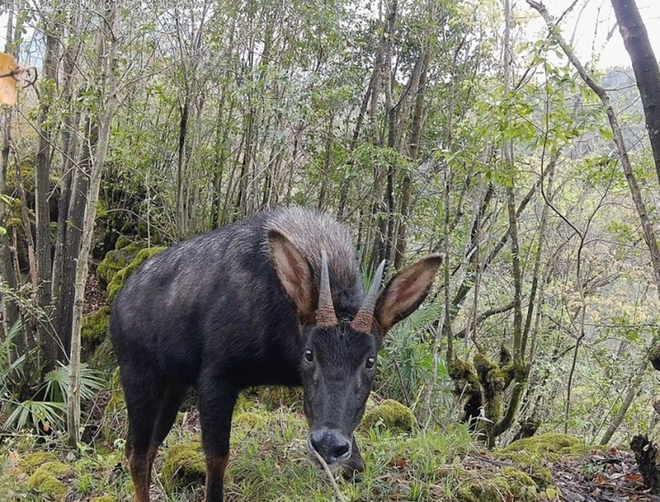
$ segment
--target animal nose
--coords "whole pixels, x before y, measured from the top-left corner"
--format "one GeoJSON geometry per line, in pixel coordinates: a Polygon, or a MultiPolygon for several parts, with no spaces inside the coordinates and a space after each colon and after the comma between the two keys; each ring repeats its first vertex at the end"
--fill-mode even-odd
{"type": "Polygon", "coordinates": [[[328,465],[332,465],[338,461],[344,460],[351,456],[351,441],[342,435],[336,432],[324,430],[310,432],[309,441],[313,449],[321,455],[328,465]]]}

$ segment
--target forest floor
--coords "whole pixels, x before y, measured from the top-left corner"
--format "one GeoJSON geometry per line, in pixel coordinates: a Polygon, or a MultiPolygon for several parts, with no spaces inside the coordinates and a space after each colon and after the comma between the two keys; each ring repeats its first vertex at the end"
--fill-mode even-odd
{"type": "MultiPolygon", "coordinates": [[[[622,449],[590,449],[577,439],[559,434],[546,434],[513,443],[508,447],[488,452],[479,446],[466,428],[459,426],[442,430],[396,433],[377,427],[359,430],[358,436],[368,469],[351,481],[338,480],[340,490],[346,502],[387,501],[455,501],[459,502],[526,501],[545,500],[576,502],[660,501],[660,497],[647,493],[632,454],[622,449]]],[[[113,441],[107,425],[122,434],[117,418],[105,416],[106,423],[87,424],[98,433],[95,447],[87,446],[75,456],[67,452],[62,438],[45,441],[29,435],[0,437],[0,501],[122,502],[131,500],[132,487],[123,456],[123,441],[119,434],[113,441]],[[103,428],[110,439],[98,439],[103,428]]],[[[305,448],[306,423],[300,411],[290,408],[268,409],[245,399],[235,417],[232,435],[232,455],[227,473],[227,501],[337,501],[328,479],[309,462],[305,448]]],[[[204,466],[199,437],[199,419],[193,407],[181,416],[160,452],[156,462],[152,500],[156,502],[177,502],[201,500],[204,466]]]]}
{"type": "MultiPolygon", "coordinates": [[[[560,458],[555,461],[545,463],[552,475],[551,485],[557,490],[557,500],[572,502],[624,502],[628,501],[647,502],[660,502],[660,496],[649,494],[645,487],[633,454],[627,451],[611,447],[608,451],[595,450],[577,458],[560,458]]],[[[488,453],[467,456],[461,464],[467,469],[492,469],[494,464],[500,467],[507,464],[488,453]]]]}

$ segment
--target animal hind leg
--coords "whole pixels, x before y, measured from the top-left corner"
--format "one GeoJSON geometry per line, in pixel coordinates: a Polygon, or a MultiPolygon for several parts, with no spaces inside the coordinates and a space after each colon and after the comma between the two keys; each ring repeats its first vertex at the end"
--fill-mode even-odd
{"type": "Polygon", "coordinates": [[[180,407],[190,386],[169,382],[165,387],[162,399],[161,400],[151,438],[149,450],[149,472],[150,472],[159,447],[171,429],[173,425],[180,407]]]}
{"type": "Polygon", "coordinates": [[[153,411],[159,410],[164,392],[164,384],[162,379],[154,372],[146,368],[132,368],[124,366],[121,371],[122,383],[127,407],[129,427],[126,449],[126,454],[134,486],[136,502],[150,502],[149,490],[151,477],[150,446],[158,414],[153,411]]]}

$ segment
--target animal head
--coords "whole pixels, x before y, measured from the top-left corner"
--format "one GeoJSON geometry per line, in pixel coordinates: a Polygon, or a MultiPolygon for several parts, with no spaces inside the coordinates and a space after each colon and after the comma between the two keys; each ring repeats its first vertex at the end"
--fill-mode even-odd
{"type": "Polygon", "coordinates": [[[370,289],[352,319],[344,319],[343,315],[338,317],[334,305],[327,256],[322,252],[320,273],[316,273],[314,268],[304,253],[287,237],[275,230],[269,233],[269,250],[272,263],[284,290],[294,306],[303,327],[304,349],[300,356],[301,375],[304,391],[304,410],[309,426],[307,445],[311,453],[317,452],[332,469],[351,458],[353,434],[361,419],[375,378],[378,352],[389,329],[415,311],[426,297],[442,260],[442,255],[433,254],[419,260],[393,277],[384,289],[379,292],[385,262],[379,266],[370,289]]]}

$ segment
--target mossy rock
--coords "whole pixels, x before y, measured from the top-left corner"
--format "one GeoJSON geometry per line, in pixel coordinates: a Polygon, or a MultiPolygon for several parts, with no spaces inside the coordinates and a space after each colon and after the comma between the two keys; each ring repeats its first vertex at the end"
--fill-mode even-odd
{"type": "Polygon", "coordinates": [[[119,498],[113,495],[102,495],[104,496],[93,497],[88,501],[90,502],[118,502],[119,498]]]}
{"type": "Polygon", "coordinates": [[[66,464],[56,460],[55,460],[44,463],[40,468],[47,471],[57,477],[61,477],[65,476],[69,474],[73,471],[72,467],[66,464]]]}
{"type": "Polygon", "coordinates": [[[503,448],[498,453],[499,458],[507,458],[507,454],[518,453],[526,453],[532,456],[545,458],[554,461],[566,457],[580,457],[588,451],[588,447],[579,439],[568,435],[555,433],[547,433],[536,436],[515,441],[503,448]]]}
{"type": "Polygon", "coordinates": [[[394,432],[411,432],[416,423],[415,416],[409,408],[402,404],[394,400],[387,399],[364,414],[363,423],[365,427],[382,426],[394,432]]]}
{"type": "Polygon", "coordinates": [[[115,244],[115,250],[120,250],[130,245],[132,242],[129,238],[123,235],[120,235],[117,240],[115,244]]]}
{"type": "Polygon", "coordinates": [[[135,259],[139,252],[148,247],[148,242],[138,242],[126,244],[122,242],[123,245],[107,253],[105,257],[99,264],[96,271],[96,275],[100,285],[106,290],[114,275],[129,265],[135,259]]]}
{"type": "Polygon", "coordinates": [[[95,312],[87,315],[83,317],[81,332],[81,337],[83,352],[88,360],[99,345],[108,337],[110,320],[110,310],[109,306],[104,306],[95,312]]]}
{"type": "Polygon", "coordinates": [[[532,478],[520,470],[511,467],[507,467],[502,469],[491,478],[471,480],[462,484],[459,489],[456,497],[459,502],[499,502],[505,500],[513,500],[523,502],[535,502],[538,498],[539,493],[536,484],[532,478]]]}
{"type": "Polygon", "coordinates": [[[31,453],[22,457],[17,466],[21,471],[27,474],[33,474],[38,468],[47,463],[56,462],[57,460],[56,456],[50,452],[41,451],[37,452],[31,453]]]}
{"type": "Polygon", "coordinates": [[[166,452],[162,472],[162,480],[166,493],[171,494],[181,488],[184,488],[194,484],[203,484],[206,474],[206,467],[201,442],[191,442],[171,446],[166,452]]]}
{"type": "Polygon", "coordinates": [[[27,488],[31,491],[36,493],[43,498],[52,498],[58,500],[62,499],[66,495],[67,489],[65,484],[61,481],[52,473],[44,467],[40,467],[30,476],[27,482],[27,488]]]}
{"type": "Polygon", "coordinates": [[[116,368],[110,380],[110,397],[104,410],[101,429],[103,436],[107,442],[112,443],[116,440],[125,437],[127,428],[126,419],[126,406],[123,392],[121,388],[119,368],[116,368]]]}
{"type": "MultiPolygon", "coordinates": [[[[128,277],[145,261],[155,255],[167,249],[166,247],[152,247],[150,248],[142,249],[129,264],[114,274],[107,287],[107,298],[108,304],[112,302],[128,277]]],[[[127,246],[127,248],[122,249],[122,251],[131,246],[127,246]]]]}
{"type": "Polygon", "coordinates": [[[290,408],[298,411],[302,411],[303,397],[303,391],[301,387],[269,386],[261,386],[247,389],[240,394],[248,401],[257,402],[262,405],[266,410],[273,411],[283,408],[290,408]]]}

